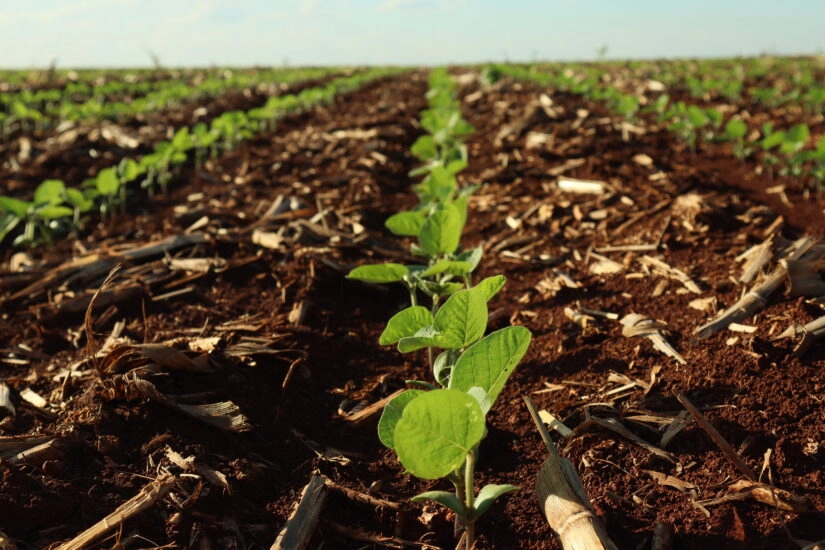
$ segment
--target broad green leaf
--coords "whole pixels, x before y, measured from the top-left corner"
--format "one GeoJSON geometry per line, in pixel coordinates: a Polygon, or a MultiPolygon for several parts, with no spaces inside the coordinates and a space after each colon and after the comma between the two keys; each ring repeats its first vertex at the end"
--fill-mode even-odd
{"type": "Polygon", "coordinates": [[[421,277],[427,277],[444,274],[448,274],[460,277],[468,276],[473,267],[470,263],[465,261],[445,260],[441,260],[420,274],[421,277]]]}
{"type": "Polygon", "coordinates": [[[461,290],[465,290],[465,285],[457,282],[450,282],[440,283],[426,280],[422,280],[417,284],[422,291],[431,296],[441,296],[439,297],[449,296],[461,290]]]}
{"type": "Polygon", "coordinates": [[[33,198],[33,202],[35,205],[56,204],[63,202],[63,196],[66,188],[64,182],[58,179],[47,179],[40,183],[35,190],[33,198]]]}
{"type": "Polygon", "coordinates": [[[468,390],[467,393],[475,398],[479,404],[483,414],[486,418],[487,413],[491,410],[493,403],[490,398],[486,391],[482,388],[478,386],[474,386],[468,390]]]}
{"type": "Polygon", "coordinates": [[[709,123],[709,119],[705,111],[701,108],[694,105],[690,105],[687,109],[687,116],[690,123],[693,127],[697,128],[701,128],[709,123]]]}
{"type": "Polygon", "coordinates": [[[775,147],[783,143],[785,139],[785,131],[776,131],[771,133],[767,134],[761,142],[762,149],[766,151],[775,147]]]}
{"type": "Polygon", "coordinates": [[[438,154],[437,145],[434,139],[431,135],[423,135],[417,139],[415,143],[411,146],[410,152],[417,158],[426,161],[437,158],[438,154]]]}
{"type": "Polygon", "coordinates": [[[479,246],[471,250],[463,252],[455,256],[455,259],[459,261],[465,261],[471,264],[471,271],[475,270],[475,269],[479,264],[483,254],[483,248],[479,246]]]}
{"type": "Polygon", "coordinates": [[[71,217],[73,214],[73,209],[66,206],[58,205],[48,204],[37,209],[37,215],[44,220],[54,220],[66,217],[71,217]]]}
{"type": "Polygon", "coordinates": [[[438,503],[446,507],[456,513],[459,517],[466,518],[467,516],[467,511],[466,507],[457,497],[454,493],[443,491],[431,491],[422,493],[411,498],[412,502],[421,502],[426,500],[430,500],[438,503]]]}
{"type": "Polygon", "coordinates": [[[481,281],[474,287],[481,291],[487,301],[488,301],[498,293],[504,286],[506,282],[506,277],[502,275],[497,275],[488,277],[481,281]]]}
{"type": "Polygon", "coordinates": [[[463,464],[467,454],[481,441],[485,431],[485,420],[477,401],[471,396],[461,391],[446,389],[439,389],[420,395],[405,407],[395,429],[394,440],[395,448],[401,463],[411,474],[424,479],[436,479],[444,477],[463,464]]]}
{"type": "Polygon", "coordinates": [[[723,119],[723,115],[718,109],[710,108],[705,111],[707,117],[711,123],[715,127],[719,127],[723,119]]]}
{"type": "Polygon", "coordinates": [[[72,188],[67,188],[65,192],[66,194],[66,201],[81,212],[85,212],[91,209],[94,204],[93,200],[85,195],[83,192],[78,189],[72,188]]]}
{"type": "Polygon", "coordinates": [[[100,194],[105,195],[115,195],[119,191],[120,183],[114,168],[106,168],[99,172],[96,178],[96,187],[100,194]]]}
{"type": "Polygon", "coordinates": [[[467,195],[461,195],[454,200],[453,204],[456,208],[459,214],[459,223],[462,231],[466,224],[468,215],[468,204],[469,200],[467,195]]]}
{"type": "Polygon", "coordinates": [[[803,123],[800,123],[790,128],[786,133],[785,137],[785,141],[788,141],[798,143],[803,143],[807,142],[810,138],[810,131],[808,125],[803,123]]]}
{"type": "Polygon", "coordinates": [[[461,224],[460,215],[456,207],[449,203],[440,205],[425,221],[418,236],[423,251],[429,256],[434,257],[440,254],[451,254],[457,249],[461,235],[461,224]]]}
{"type": "Polygon", "coordinates": [[[410,389],[404,391],[387,403],[383,410],[378,423],[378,435],[381,442],[388,448],[394,448],[394,434],[397,424],[401,417],[404,408],[414,399],[425,393],[421,390],[410,389]]]}
{"type": "Polygon", "coordinates": [[[461,159],[450,161],[445,168],[448,173],[454,175],[463,170],[469,165],[465,160],[461,159]]]}
{"type": "Polygon", "coordinates": [[[121,180],[124,182],[129,182],[138,178],[141,174],[141,167],[136,161],[130,158],[125,158],[120,163],[117,170],[120,172],[121,180]]]}
{"type": "Polygon", "coordinates": [[[744,121],[737,119],[730,119],[727,123],[725,127],[725,134],[729,137],[735,140],[742,139],[746,134],[748,129],[747,125],[744,121]]]}
{"type": "Polygon", "coordinates": [[[394,263],[387,263],[383,264],[378,264],[361,266],[354,269],[347,275],[347,278],[354,279],[374,283],[384,283],[401,281],[409,272],[408,268],[400,264],[394,263]]]}
{"type": "Polygon", "coordinates": [[[4,196],[0,196],[0,211],[9,213],[19,218],[24,218],[27,216],[28,210],[31,205],[32,204],[12,197],[4,196]]]}
{"type": "Polygon", "coordinates": [[[425,222],[425,215],[420,211],[407,211],[400,212],[389,217],[385,222],[385,227],[391,231],[394,235],[417,237],[419,234],[425,222]]]}
{"type": "Polygon", "coordinates": [[[179,151],[187,151],[193,147],[193,143],[188,127],[181,127],[175,134],[172,139],[171,143],[174,148],[179,151]]]}
{"type": "Polygon", "coordinates": [[[512,326],[501,329],[490,334],[466,350],[458,360],[453,368],[448,387],[466,392],[476,385],[486,391],[491,403],[495,403],[508,378],[528,349],[531,339],[531,333],[526,327],[512,326]]]}
{"type": "Polygon", "coordinates": [[[10,213],[7,213],[0,215],[0,242],[2,242],[9,233],[21,222],[22,218],[10,213]]]}
{"type": "Polygon", "coordinates": [[[469,289],[454,293],[439,309],[436,314],[433,325],[438,334],[434,338],[436,345],[441,348],[448,349],[454,349],[466,347],[483,336],[486,327],[488,311],[487,306],[487,301],[483,293],[477,289],[469,289]]]}
{"type": "Polygon", "coordinates": [[[487,484],[479,492],[473,504],[474,514],[476,518],[482,516],[498,498],[506,494],[517,491],[521,488],[517,486],[506,484],[487,484]]]}
{"type": "Polygon", "coordinates": [[[437,334],[435,330],[431,325],[418,330],[415,335],[408,337],[402,337],[398,342],[397,348],[402,353],[407,353],[427,347],[436,346],[434,338],[437,334]]]}
{"type": "Polygon", "coordinates": [[[456,350],[448,349],[439,354],[433,362],[433,377],[438,384],[445,387],[447,386],[451,370],[460,355],[460,351],[456,350]]]}
{"type": "Polygon", "coordinates": [[[381,345],[392,345],[399,341],[401,338],[414,336],[419,330],[433,323],[433,317],[429,309],[421,306],[411,306],[399,312],[390,318],[385,329],[378,340],[381,345]]]}

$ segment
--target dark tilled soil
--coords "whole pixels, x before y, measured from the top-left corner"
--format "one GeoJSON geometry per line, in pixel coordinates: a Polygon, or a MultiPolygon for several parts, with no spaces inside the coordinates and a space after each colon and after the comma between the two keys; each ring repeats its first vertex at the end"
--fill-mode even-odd
{"type": "MultiPolygon", "coordinates": [[[[4,251],[0,339],[3,379],[17,407],[0,419],[0,436],[44,435],[54,443],[31,458],[13,456],[34,444],[4,447],[0,496],[0,530],[20,548],[44,548],[75,537],[167,473],[176,477],[168,494],[88,547],[269,548],[314,472],[325,475],[333,485],[309,548],[361,548],[420,541],[447,549],[455,545],[451,520],[439,510],[410,503],[409,496],[444,484],[411,479],[375,437],[376,414],[356,423],[348,415],[402,388],[406,379],[428,379],[425,356],[377,346],[385,320],[405,305],[401,288],[369,286],[343,278],[350,267],[364,263],[408,260],[407,244],[382,228],[386,217],[417,202],[406,173],[416,164],[407,151],[421,131],[416,123],[426,90],[425,73],[411,73],[374,82],[329,106],[283,120],[275,132],[258,136],[200,171],[187,166],[168,196],[133,201],[130,212],[72,239],[20,256],[4,251]],[[231,401],[246,419],[245,426],[219,428],[176,407],[231,401]],[[124,266],[89,318],[95,341],[89,342],[83,326],[85,306],[110,266],[119,261],[124,266]],[[194,363],[141,357],[138,343],[155,343],[184,352],[194,363]],[[128,251],[179,234],[190,239],[165,253],[138,259],[128,251]],[[107,262],[97,274],[60,268],[93,254],[107,262]],[[356,499],[353,491],[400,504],[400,511],[356,499]],[[207,272],[172,260],[207,258],[214,266],[207,272]],[[28,388],[48,402],[35,407],[19,397],[28,388]],[[122,340],[91,359],[117,327],[122,340]],[[170,460],[170,449],[193,464],[170,460]]],[[[478,524],[480,548],[558,548],[537,504],[533,483],[547,453],[521,399],[526,395],[575,430],[569,438],[554,435],[561,453],[570,459],[619,548],[649,548],[655,525],[669,522],[675,529],[675,548],[800,548],[799,542],[825,539],[824,350],[816,343],[805,355],[794,356],[795,339],[775,339],[786,327],[824,315],[822,305],[778,290],[758,315],[743,320],[754,332],[723,331],[702,341],[693,332],[714,314],[688,305],[697,298],[714,298],[717,311],[732,305],[750,286],[737,282],[742,267],[736,257],[774,232],[778,240],[825,235],[822,197],[787,192],[787,199],[765,191],[772,183],[716,145],[692,153],[656,129],[623,142],[619,122],[597,105],[528,85],[503,82],[489,89],[464,88],[465,115],[478,130],[469,140],[470,166],[460,178],[485,185],[471,200],[471,215],[462,243],[485,246],[479,277],[503,272],[509,283],[491,305],[490,328],[521,323],[534,333],[532,346],[489,416],[490,430],[480,449],[479,482],[515,483],[523,489],[494,506],[478,524]],[[743,475],[696,422],[691,422],[666,445],[674,460],[665,459],[600,426],[594,419],[619,419],[640,438],[658,446],[664,429],[648,417],[671,418],[683,410],[674,392],[686,395],[761,479],[806,500],[811,513],[782,512],[752,500],[698,504],[724,495],[743,475]],[[624,337],[619,321],[594,315],[581,327],[567,313],[585,308],[624,316],[633,312],[664,322],[666,338],[685,359],[683,365],[657,351],[646,337],[624,337]],[[563,193],[551,171],[572,159],[583,159],[563,175],[606,182],[605,194],[563,193]],[[687,274],[700,288],[697,294],[639,262],[647,254],[687,274]],[[558,109],[553,119],[532,105],[546,91],[558,109]],[[606,246],[658,244],[648,251],[604,250],[606,246]],[[682,490],[657,482],[656,472],[684,481],[682,490]],[[637,153],[651,157],[651,166],[631,160],[637,153]],[[559,284],[560,272],[576,284],[559,284]],[[642,383],[614,392],[629,380],[642,383]]]]}

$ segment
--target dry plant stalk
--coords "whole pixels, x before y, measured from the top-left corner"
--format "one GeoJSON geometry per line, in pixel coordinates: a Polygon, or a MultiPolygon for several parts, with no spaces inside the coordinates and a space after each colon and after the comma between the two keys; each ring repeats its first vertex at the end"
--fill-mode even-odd
{"type": "Polygon", "coordinates": [[[81,550],[88,547],[94,540],[119,527],[127,520],[148,509],[167,495],[177,481],[176,476],[165,473],[142,488],[139,493],[120,506],[113,512],[71,540],[59,546],[56,550],[81,550]]]}
{"type": "Polygon", "coordinates": [[[758,478],[755,473],[750,467],[724,438],[708,421],[705,417],[684,394],[674,390],[675,395],[679,401],[690,413],[696,421],[705,431],[736,468],[750,480],[754,481],[758,478]]]}
{"type": "Polygon", "coordinates": [[[813,238],[805,237],[794,242],[790,247],[790,251],[774,270],[761,282],[734,304],[725,310],[711,321],[695,329],[694,332],[699,339],[705,339],[726,328],[732,323],[740,321],[751,316],[765,307],[768,299],[788,277],[789,273],[788,264],[794,265],[813,249],[813,254],[819,254],[819,248],[813,238]]]}
{"type": "Polygon", "coordinates": [[[558,535],[563,548],[567,550],[618,550],[609,537],[602,523],[595,514],[574,467],[567,459],[559,455],[531,399],[525,395],[524,400],[547,448],[551,456],[541,467],[536,483],[536,487],[539,503],[550,526],[558,535]]]}
{"type": "Polygon", "coordinates": [[[728,486],[728,493],[718,498],[700,501],[701,505],[708,506],[749,499],[774,507],[780,510],[798,513],[812,513],[817,511],[806,497],[794,495],[788,491],[770,486],[764,483],[746,480],[740,480],[728,486]]]}
{"type": "Polygon", "coordinates": [[[325,480],[323,476],[314,474],[303,490],[301,497],[295,509],[278,535],[270,550],[302,550],[307,547],[320,519],[320,515],[327,495],[325,480]]]}

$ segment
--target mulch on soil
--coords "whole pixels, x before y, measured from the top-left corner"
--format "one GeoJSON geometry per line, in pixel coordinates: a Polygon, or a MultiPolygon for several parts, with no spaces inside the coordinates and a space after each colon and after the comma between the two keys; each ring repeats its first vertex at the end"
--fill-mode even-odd
{"type": "MultiPolygon", "coordinates": [[[[447,548],[454,546],[451,519],[437,509],[411,504],[408,497],[439,485],[408,477],[375,436],[376,414],[356,422],[358,411],[390,395],[409,379],[427,379],[425,359],[376,344],[384,323],[407,299],[401,288],[368,286],[343,278],[350,268],[367,262],[408,261],[407,244],[382,228],[386,216],[416,204],[407,173],[415,165],[408,148],[421,132],[415,120],[425,105],[426,74],[415,71],[369,84],[331,105],[280,121],[276,131],[257,136],[198,172],[187,167],[168,195],[134,202],[133,212],[91,229],[83,238],[16,256],[4,250],[0,360],[14,406],[0,421],[3,449],[0,530],[20,548],[44,548],[73,538],[149,487],[157,493],[146,509],[100,537],[89,547],[269,548],[314,473],[328,478],[328,495],[310,548],[400,547],[403,540],[447,548]],[[104,277],[119,263],[118,277],[98,294],[85,327],[85,313],[104,277]]],[[[620,122],[595,103],[505,80],[489,89],[471,83],[464,89],[465,117],[478,129],[469,141],[470,167],[461,176],[465,182],[486,184],[473,198],[463,245],[486,248],[479,275],[505,274],[509,283],[491,305],[490,329],[518,323],[531,329],[535,341],[489,416],[490,432],[480,448],[479,483],[514,483],[523,489],[497,504],[479,523],[480,548],[557,548],[557,543],[539,510],[532,485],[547,454],[522,401],[525,394],[574,431],[565,438],[553,433],[561,453],[575,464],[592,501],[619,548],[649,548],[656,525],[673,525],[676,548],[793,548],[825,538],[824,352],[821,343],[797,355],[798,338],[775,339],[786,328],[824,315],[822,305],[779,287],[756,316],[700,341],[693,331],[742,297],[755,283],[740,283],[742,252],[771,238],[774,253],[763,270],[775,269],[792,239],[825,236],[822,197],[766,193],[772,183],[716,145],[690,152],[652,125],[623,141],[620,122]],[[777,510],[752,498],[719,502],[746,476],[743,469],[805,501],[806,513],[777,510]],[[634,313],[646,318],[685,362],[660,353],[646,336],[628,336],[621,319],[634,313]],[[745,463],[737,466],[690,415],[676,393],[696,406],[745,463]],[[600,181],[602,193],[572,193],[558,185],[558,176],[600,181]],[[664,449],[661,455],[604,426],[619,422],[640,440],[664,449]],[[666,444],[661,439],[676,418],[684,425],[666,444]]]]}

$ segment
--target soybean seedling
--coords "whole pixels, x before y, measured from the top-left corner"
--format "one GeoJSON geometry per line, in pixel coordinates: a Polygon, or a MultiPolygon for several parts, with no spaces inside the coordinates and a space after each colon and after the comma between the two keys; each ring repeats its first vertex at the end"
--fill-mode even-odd
{"type": "Polygon", "coordinates": [[[413,497],[414,501],[430,500],[440,503],[454,512],[464,527],[466,549],[473,547],[476,520],[501,496],[517,490],[517,486],[492,484],[484,487],[476,494],[473,479],[479,444],[486,434],[486,417],[510,375],[526,352],[531,339],[529,329],[516,326],[507,327],[484,336],[488,314],[487,303],[504,285],[504,277],[500,275],[483,280],[475,287],[454,293],[433,316],[427,308],[412,306],[393,316],[381,336],[380,343],[386,345],[396,344],[400,352],[405,353],[428,347],[443,349],[433,365],[434,384],[420,381],[414,384],[425,389],[409,389],[401,393],[386,406],[378,425],[379,438],[385,446],[395,450],[402,465],[412,474],[423,479],[448,479],[452,484],[455,492],[429,491],[413,497]]]}

